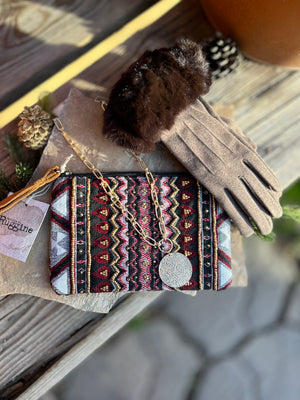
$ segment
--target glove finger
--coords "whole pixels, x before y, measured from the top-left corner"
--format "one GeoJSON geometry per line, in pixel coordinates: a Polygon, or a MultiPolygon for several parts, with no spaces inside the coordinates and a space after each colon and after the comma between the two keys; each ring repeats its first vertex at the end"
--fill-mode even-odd
{"type": "MultiPolygon", "coordinates": [[[[222,206],[244,236],[250,236],[254,230],[249,217],[253,219],[259,229],[264,232],[272,229],[272,223],[270,218],[260,203],[254,201],[252,194],[250,194],[242,182],[238,179],[232,177],[231,182],[232,192],[227,188],[227,195],[224,196],[225,200],[219,194],[224,192],[222,188],[222,184],[219,180],[219,175],[215,176],[215,171],[208,168],[212,165],[216,165],[216,158],[214,154],[204,146],[199,144],[199,140],[191,135],[191,137],[186,132],[183,139],[181,137],[182,130],[175,135],[173,134],[165,144],[171,150],[174,145],[178,151],[180,147],[181,161],[188,169],[193,171],[194,176],[212,193],[222,206]],[[205,165],[202,161],[203,156],[205,159],[205,165]],[[212,162],[207,162],[209,156],[212,162]],[[229,197],[231,201],[226,201],[229,197]],[[247,208],[243,205],[247,203],[247,208]]],[[[226,171],[226,165],[222,166],[226,171]]]]}
{"type": "Polygon", "coordinates": [[[214,196],[221,206],[226,212],[232,221],[238,229],[240,231],[241,235],[247,237],[251,236],[254,232],[254,228],[250,221],[248,216],[240,206],[240,204],[236,202],[234,198],[228,190],[224,189],[222,196],[218,197],[219,196],[214,196]]]}
{"type": "Polygon", "coordinates": [[[280,196],[282,192],[280,185],[277,178],[273,172],[266,164],[263,160],[258,154],[253,152],[249,152],[246,158],[243,159],[243,162],[253,173],[266,187],[270,188],[280,196]]]}
{"type": "Polygon", "coordinates": [[[250,194],[254,197],[255,201],[259,202],[262,207],[264,208],[266,213],[275,218],[280,218],[282,215],[282,209],[280,205],[277,193],[267,188],[251,171],[247,171],[244,175],[240,177],[241,181],[243,182],[250,194]]]}
{"type": "Polygon", "coordinates": [[[254,229],[248,217],[240,207],[238,204],[235,204],[234,200],[224,192],[224,190],[217,181],[213,172],[208,169],[207,165],[203,164],[196,150],[200,151],[199,146],[191,144],[190,141],[181,138],[177,132],[177,134],[166,132],[162,137],[163,142],[171,152],[180,154],[179,158],[183,165],[192,172],[196,179],[197,179],[213,194],[215,198],[223,208],[239,230],[242,235],[248,237],[254,233],[254,229]]]}
{"type": "Polygon", "coordinates": [[[266,211],[264,207],[258,202],[254,199],[242,182],[236,182],[234,188],[234,192],[229,189],[224,189],[238,207],[242,209],[249,219],[249,221],[253,221],[258,229],[263,235],[268,234],[272,231],[273,225],[272,219],[270,215],[266,211]]]}

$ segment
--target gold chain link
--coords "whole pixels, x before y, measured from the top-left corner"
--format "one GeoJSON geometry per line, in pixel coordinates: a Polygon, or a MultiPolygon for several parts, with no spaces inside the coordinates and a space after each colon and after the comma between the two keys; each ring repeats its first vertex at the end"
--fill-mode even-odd
{"type": "Polygon", "coordinates": [[[83,163],[94,175],[100,182],[101,185],[106,194],[110,197],[111,202],[117,207],[131,224],[134,229],[143,239],[147,243],[152,246],[159,248],[159,250],[165,253],[171,252],[173,245],[170,239],[166,238],[166,229],[163,217],[162,209],[158,200],[157,189],[155,183],[155,179],[144,160],[136,153],[130,150],[130,152],[136,159],[143,170],[144,170],[147,181],[150,188],[151,197],[155,210],[155,214],[158,220],[158,224],[162,239],[157,241],[148,234],[138,222],[134,216],[121,202],[118,195],[114,191],[107,181],[106,181],[101,172],[91,161],[86,158],[75,142],[64,129],[62,122],[58,118],[54,118],[54,122],[57,129],[62,135],[83,163]],[[170,243],[170,248],[166,249],[165,243],[170,243]]]}

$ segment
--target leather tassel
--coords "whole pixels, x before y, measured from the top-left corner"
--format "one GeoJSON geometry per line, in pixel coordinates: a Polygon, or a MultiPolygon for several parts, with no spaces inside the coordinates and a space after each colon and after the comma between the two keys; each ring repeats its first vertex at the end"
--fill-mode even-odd
{"type": "Polygon", "coordinates": [[[60,176],[61,174],[60,168],[57,166],[49,169],[42,178],[39,179],[32,184],[22,189],[17,192],[10,195],[6,198],[0,202],[0,214],[5,212],[25,198],[29,196],[37,190],[47,184],[52,182],[60,176]]]}

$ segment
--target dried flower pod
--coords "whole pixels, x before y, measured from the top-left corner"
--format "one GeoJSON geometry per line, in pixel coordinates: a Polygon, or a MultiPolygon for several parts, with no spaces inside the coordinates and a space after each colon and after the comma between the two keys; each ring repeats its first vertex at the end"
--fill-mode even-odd
{"type": "Polygon", "coordinates": [[[221,33],[217,31],[216,36],[203,43],[203,52],[210,66],[212,73],[212,78],[217,79],[221,78],[231,73],[238,67],[240,55],[239,50],[235,41],[230,38],[223,37],[221,33]]]}
{"type": "Polygon", "coordinates": [[[53,127],[53,122],[50,114],[45,111],[38,105],[34,105],[30,107],[26,106],[23,111],[19,116],[21,120],[18,124],[18,137],[21,142],[23,142],[25,146],[34,150],[40,149],[45,146],[47,142],[53,127]]]}

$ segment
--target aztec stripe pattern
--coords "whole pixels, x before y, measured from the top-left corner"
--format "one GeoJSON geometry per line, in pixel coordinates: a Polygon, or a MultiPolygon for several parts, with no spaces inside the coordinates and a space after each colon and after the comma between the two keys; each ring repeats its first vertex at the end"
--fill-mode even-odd
{"type": "MultiPolygon", "coordinates": [[[[91,175],[64,175],[57,179],[52,193],[51,212],[50,277],[52,287],[57,294],[65,295],[81,293],[104,293],[111,292],[177,290],[164,284],[159,277],[158,267],[163,255],[158,248],[148,245],[137,233],[119,210],[111,204],[108,196],[102,189],[99,181],[91,175]]],[[[209,192],[191,176],[186,174],[178,175],[156,175],[156,185],[166,227],[167,237],[172,241],[174,250],[182,253],[188,257],[193,267],[193,274],[188,284],[178,289],[183,290],[222,290],[230,285],[232,279],[230,237],[230,220],[209,192]]],[[[118,195],[122,203],[135,217],[140,225],[158,242],[161,238],[148,184],[144,175],[136,173],[124,176],[109,174],[105,178],[118,195]]]]}

